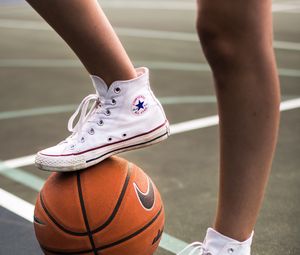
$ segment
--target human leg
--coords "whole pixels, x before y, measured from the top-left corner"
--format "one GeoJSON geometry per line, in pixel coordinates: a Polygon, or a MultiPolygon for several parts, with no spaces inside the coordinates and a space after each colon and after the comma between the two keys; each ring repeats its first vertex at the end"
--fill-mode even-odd
{"type": "Polygon", "coordinates": [[[192,244],[189,248],[191,254],[202,254],[223,255],[227,254],[250,255],[250,249],[253,231],[263,199],[270,171],[275,148],[279,123],[279,110],[280,96],[279,85],[272,43],[272,31],[271,0],[223,1],[198,0],[198,8],[197,31],[206,57],[212,69],[217,97],[220,121],[220,176],[219,199],[216,217],[213,229],[209,229],[203,244],[192,244]]]}
{"type": "Polygon", "coordinates": [[[226,3],[219,1],[200,0],[197,28],[204,51],[213,73],[218,102],[220,121],[220,142],[221,146],[220,157],[220,179],[219,200],[216,219],[214,228],[220,232],[237,240],[244,240],[249,237],[254,227],[263,198],[270,170],[276,143],[279,120],[279,106],[280,100],[279,85],[272,43],[272,27],[271,0],[226,1],[226,3]]]}
{"type": "Polygon", "coordinates": [[[101,8],[96,0],[74,0],[70,1],[66,0],[27,0],[28,3],[43,17],[68,44],[73,50],[91,75],[96,75],[100,77],[109,85],[114,81],[119,80],[128,80],[136,77],[136,73],[134,68],[121,43],[101,8]]]}
{"type": "Polygon", "coordinates": [[[169,134],[168,122],[161,105],[151,90],[149,80],[149,70],[145,68],[134,68],[118,38],[96,0],[27,0],[41,15],[61,36],[76,53],[91,75],[96,94],[88,95],[82,102],[69,121],[68,128],[72,134],[57,145],[38,152],[36,158],[36,166],[42,170],[59,171],[73,171],[83,169],[96,164],[108,157],[118,153],[154,144],[166,139],[169,134]],[[77,125],[72,124],[77,119],[77,125]],[[91,101],[93,105],[89,108],[91,101]]]}

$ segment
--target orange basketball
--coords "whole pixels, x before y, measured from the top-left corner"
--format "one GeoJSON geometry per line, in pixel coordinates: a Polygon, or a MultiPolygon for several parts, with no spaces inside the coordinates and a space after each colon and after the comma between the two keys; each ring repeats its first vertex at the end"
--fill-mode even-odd
{"type": "Polygon", "coordinates": [[[44,253],[51,255],[57,254],[108,255],[152,255],[156,250],[163,232],[164,222],[164,210],[160,194],[152,181],[138,166],[118,157],[111,157],[97,165],[82,171],[67,173],[53,173],[48,179],[40,193],[36,203],[34,215],[34,224],[36,236],[44,253]]]}

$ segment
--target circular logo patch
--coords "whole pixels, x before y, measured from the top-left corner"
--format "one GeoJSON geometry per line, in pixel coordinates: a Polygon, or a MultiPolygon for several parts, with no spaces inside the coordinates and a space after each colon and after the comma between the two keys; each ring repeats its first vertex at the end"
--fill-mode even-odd
{"type": "Polygon", "coordinates": [[[141,96],[136,97],[133,102],[132,105],[132,112],[137,115],[143,114],[148,108],[148,103],[146,102],[146,98],[144,96],[140,95],[141,96]]]}

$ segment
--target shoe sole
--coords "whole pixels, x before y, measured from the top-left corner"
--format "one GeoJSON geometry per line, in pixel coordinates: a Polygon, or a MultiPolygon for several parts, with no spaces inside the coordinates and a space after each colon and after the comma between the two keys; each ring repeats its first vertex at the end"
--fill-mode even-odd
{"type": "Polygon", "coordinates": [[[35,164],[38,168],[45,171],[58,172],[66,172],[82,170],[94,165],[102,161],[107,158],[120,153],[149,146],[160,142],[168,138],[170,134],[169,128],[169,124],[166,120],[166,123],[161,126],[153,131],[137,137],[126,139],[125,141],[99,148],[79,155],[61,156],[51,156],[45,155],[38,153],[36,157],[35,164]],[[63,164],[64,160],[62,160],[63,157],[73,164],[65,165],[63,164]]]}

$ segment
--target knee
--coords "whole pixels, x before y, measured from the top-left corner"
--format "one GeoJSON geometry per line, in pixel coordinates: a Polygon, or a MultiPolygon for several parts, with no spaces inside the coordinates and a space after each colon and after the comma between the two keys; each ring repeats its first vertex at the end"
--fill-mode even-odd
{"type": "Polygon", "coordinates": [[[197,31],[202,47],[204,53],[209,63],[213,69],[218,66],[222,67],[228,65],[234,58],[237,53],[238,47],[242,46],[238,44],[239,39],[238,36],[229,35],[229,31],[224,30],[222,24],[220,24],[220,21],[216,21],[213,17],[199,15],[196,22],[196,27],[197,31]]]}
{"type": "Polygon", "coordinates": [[[255,22],[254,22],[252,17],[244,17],[239,14],[234,13],[230,10],[224,10],[225,7],[219,8],[211,7],[209,3],[199,8],[196,24],[197,32],[205,55],[213,70],[217,69],[219,67],[223,70],[230,65],[240,65],[247,61],[259,56],[266,48],[271,46],[271,40],[269,35],[264,33],[260,26],[255,22]]]}

